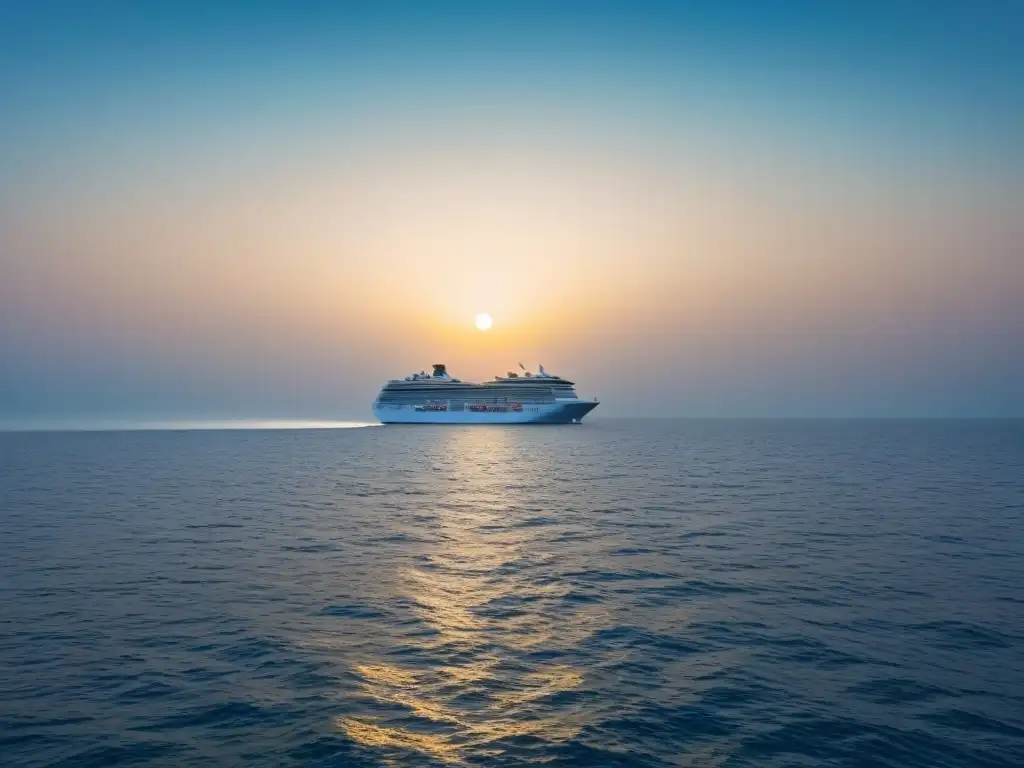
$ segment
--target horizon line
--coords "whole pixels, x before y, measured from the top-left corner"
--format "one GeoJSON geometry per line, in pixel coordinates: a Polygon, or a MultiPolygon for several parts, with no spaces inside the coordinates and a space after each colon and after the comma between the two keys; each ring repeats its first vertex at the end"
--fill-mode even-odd
{"type": "MultiPolygon", "coordinates": [[[[14,434],[25,433],[211,431],[273,431],[296,430],[331,430],[386,426],[378,422],[363,420],[254,419],[185,419],[181,420],[63,424],[58,423],[14,425],[0,424],[0,433],[14,434]]],[[[588,420],[586,424],[619,421],[671,422],[675,421],[756,422],[783,421],[820,422],[1008,422],[1024,421],[1024,416],[934,415],[873,415],[861,416],[839,415],[777,415],[687,416],[602,416],[588,420]]],[[[417,425],[418,426],[466,426],[465,425],[442,425],[417,425]]],[[[511,426],[507,425],[471,425],[476,426],[511,426]]],[[[516,426],[537,426],[533,425],[511,425],[516,426]]]]}

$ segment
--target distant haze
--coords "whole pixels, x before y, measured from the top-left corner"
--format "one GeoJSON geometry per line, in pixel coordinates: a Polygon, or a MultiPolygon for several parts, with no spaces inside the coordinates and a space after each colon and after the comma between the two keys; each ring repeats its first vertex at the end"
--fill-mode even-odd
{"type": "Polygon", "coordinates": [[[382,382],[444,362],[457,377],[484,378],[540,362],[604,403],[594,416],[1024,416],[1024,55],[1019,45],[1024,3],[986,3],[821,3],[381,3],[355,4],[43,2],[0,8],[0,424],[117,419],[364,419],[382,382]],[[491,331],[476,330],[478,312],[494,317],[491,331]]]}

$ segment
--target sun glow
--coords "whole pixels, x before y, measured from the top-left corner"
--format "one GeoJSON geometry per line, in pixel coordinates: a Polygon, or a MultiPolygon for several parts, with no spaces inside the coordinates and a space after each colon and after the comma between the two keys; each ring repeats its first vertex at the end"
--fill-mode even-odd
{"type": "Polygon", "coordinates": [[[487,313],[480,313],[476,315],[475,322],[477,328],[482,331],[487,331],[492,327],[493,323],[491,316],[487,313]]]}

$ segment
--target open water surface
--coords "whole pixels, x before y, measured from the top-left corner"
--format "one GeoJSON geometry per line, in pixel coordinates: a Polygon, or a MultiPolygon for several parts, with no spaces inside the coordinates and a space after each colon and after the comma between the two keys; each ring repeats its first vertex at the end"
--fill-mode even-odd
{"type": "Polygon", "coordinates": [[[1024,766],[1024,425],[1011,422],[661,422],[597,420],[580,427],[386,427],[328,430],[25,433],[0,435],[0,762],[3,766],[218,765],[275,766],[1024,766]]]}

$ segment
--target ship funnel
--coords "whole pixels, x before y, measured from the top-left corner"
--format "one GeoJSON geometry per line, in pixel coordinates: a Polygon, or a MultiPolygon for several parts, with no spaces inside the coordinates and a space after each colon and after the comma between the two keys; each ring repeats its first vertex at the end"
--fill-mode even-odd
{"type": "Polygon", "coordinates": [[[435,377],[447,377],[446,364],[434,364],[432,376],[435,377]]]}

